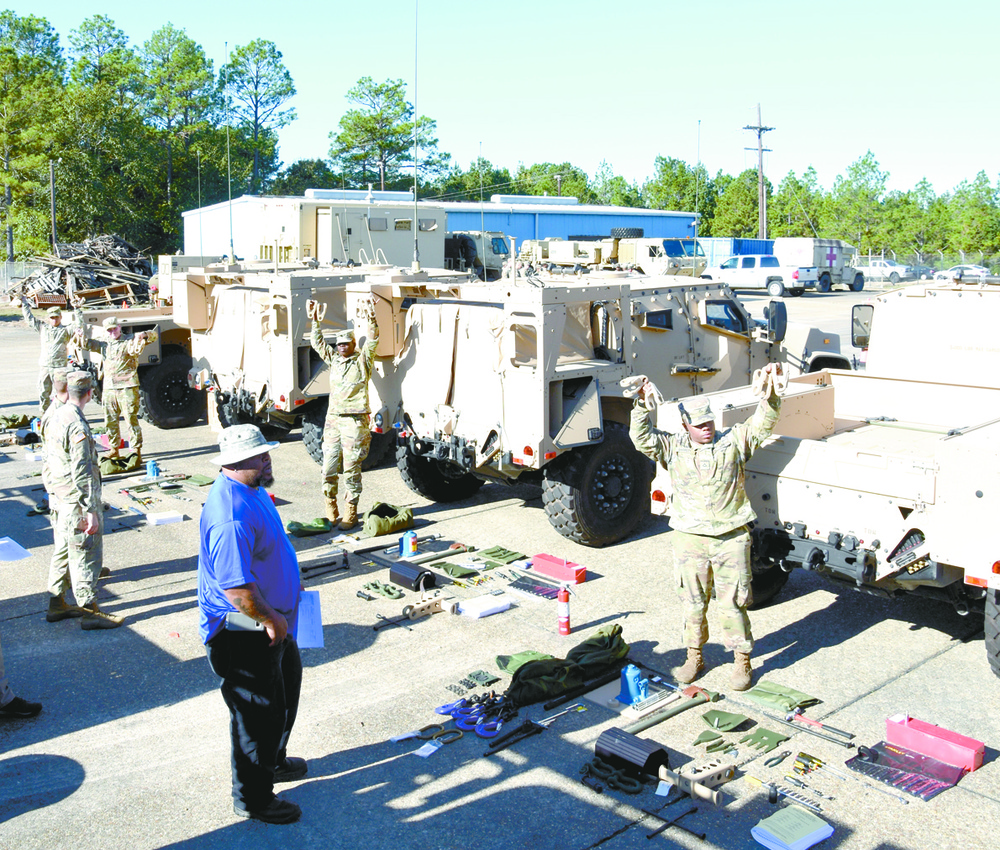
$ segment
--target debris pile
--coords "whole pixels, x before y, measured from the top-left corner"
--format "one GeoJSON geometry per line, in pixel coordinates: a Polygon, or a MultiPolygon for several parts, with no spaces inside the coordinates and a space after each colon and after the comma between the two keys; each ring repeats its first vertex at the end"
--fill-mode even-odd
{"type": "Polygon", "coordinates": [[[131,305],[149,301],[149,281],[153,273],[150,259],[133,246],[115,235],[103,235],[88,239],[81,243],[57,243],[55,256],[43,256],[34,259],[46,267],[17,282],[13,282],[6,292],[13,299],[24,294],[35,307],[60,306],[102,306],[125,303],[131,305]]]}

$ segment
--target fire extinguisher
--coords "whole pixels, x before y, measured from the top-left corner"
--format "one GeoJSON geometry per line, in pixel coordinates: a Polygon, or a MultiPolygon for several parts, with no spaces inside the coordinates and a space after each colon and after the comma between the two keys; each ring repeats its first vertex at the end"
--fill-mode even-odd
{"type": "Polygon", "coordinates": [[[561,584],[557,594],[557,603],[558,631],[560,635],[569,635],[571,631],[569,602],[570,596],[573,592],[567,583],[561,584]]]}

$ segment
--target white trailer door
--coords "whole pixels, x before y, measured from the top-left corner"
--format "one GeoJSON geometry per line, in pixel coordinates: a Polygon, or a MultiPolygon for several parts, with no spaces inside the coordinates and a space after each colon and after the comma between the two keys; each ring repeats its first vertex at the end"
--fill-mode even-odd
{"type": "Polygon", "coordinates": [[[322,264],[329,264],[333,258],[332,223],[331,208],[318,208],[316,212],[316,259],[322,264]]]}

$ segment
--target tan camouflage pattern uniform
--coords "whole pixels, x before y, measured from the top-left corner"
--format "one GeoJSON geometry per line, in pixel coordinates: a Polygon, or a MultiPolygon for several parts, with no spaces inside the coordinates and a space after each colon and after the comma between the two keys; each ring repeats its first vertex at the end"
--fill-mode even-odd
{"type": "Polygon", "coordinates": [[[686,431],[679,435],[653,429],[648,412],[638,401],[632,412],[630,434],[636,449],[669,469],[673,492],[670,515],[671,539],[676,580],[683,613],[683,634],[686,648],[700,649],[708,640],[707,609],[714,585],[725,649],[750,654],[754,643],[746,607],[751,603],[750,535],[747,524],[757,519],[745,491],[745,463],[773,430],[780,412],[781,397],[773,394],[760,402],[750,420],[715,435],[714,442],[700,446],[693,443],[686,431]]]}
{"type": "Polygon", "coordinates": [[[145,341],[134,336],[121,337],[117,340],[87,340],[87,349],[93,351],[102,351],[103,365],[102,403],[104,409],[106,433],[113,454],[121,444],[119,417],[124,415],[128,423],[130,448],[140,450],[142,446],[142,434],[138,418],[139,404],[138,358],[144,348],[156,340],[158,334],[147,330],[145,341]]]}
{"type": "Polygon", "coordinates": [[[365,344],[348,357],[341,357],[335,347],[324,340],[319,322],[312,322],[311,346],[330,367],[330,390],[328,411],[324,426],[323,451],[323,494],[328,501],[337,500],[338,476],[343,471],[347,501],[356,506],[359,502],[362,490],[362,463],[367,456],[371,444],[369,393],[368,383],[371,376],[379,334],[378,322],[372,317],[369,323],[365,344]]]}
{"type": "Polygon", "coordinates": [[[72,329],[64,324],[54,327],[47,321],[40,320],[32,314],[29,305],[22,301],[22,310],[25,320],[34,330],[40,334],[41,344],[39,363],[38,391],[39,395],[41,414],[45,413],[51,403],[52,393],[52,378],[54,370],[67,367],[67,345],[73,335],[72,329]]]}
{"type": "MultiPolygon", "coordinates": [[[[41,418],[39,432],[42,442],[43,455],[41,478],[49,498],[50,519],[54,522],[57,515],[56,511],[58,500],[53,491],[49,470],[50,466],[50,453],[53,443],[51,439],[45,439],[50,424],[55,414],[67,404],[54,395],[51,399],[51,403],[41,418]]],[[[54,535],[55,550],[53,554],[53,562],[67,563],[68,551],[65,538],[54,535]]]]}
{"type": "Polygon", "coordinates": [[[62,596],[71,583],[77,604],[84,607],[95,599],[97,581],[103,561],[103,518],[102,489],[98,456],[89,425],[80,410],[73,404],[64,404],[48,420],[46,432],[48,479],[47,487],[55,503],[55,516],[53,524],[55,548],[49,574],[49,593],[53,596],[62,596]],[[92,535],[86,535],[83,530],[87,513],[95,513],[98,519],[98,531],[92,535]]]}

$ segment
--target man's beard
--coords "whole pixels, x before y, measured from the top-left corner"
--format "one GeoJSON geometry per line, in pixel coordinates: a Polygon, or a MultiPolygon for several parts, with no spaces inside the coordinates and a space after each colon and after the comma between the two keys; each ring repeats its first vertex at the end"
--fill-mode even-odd
{"type": "Polygon", "coordinates": [[[259,470],[255,477],[253,486],[267,488],[271,486],[274,482],[273,473],[269,470],[259,470]]]}

